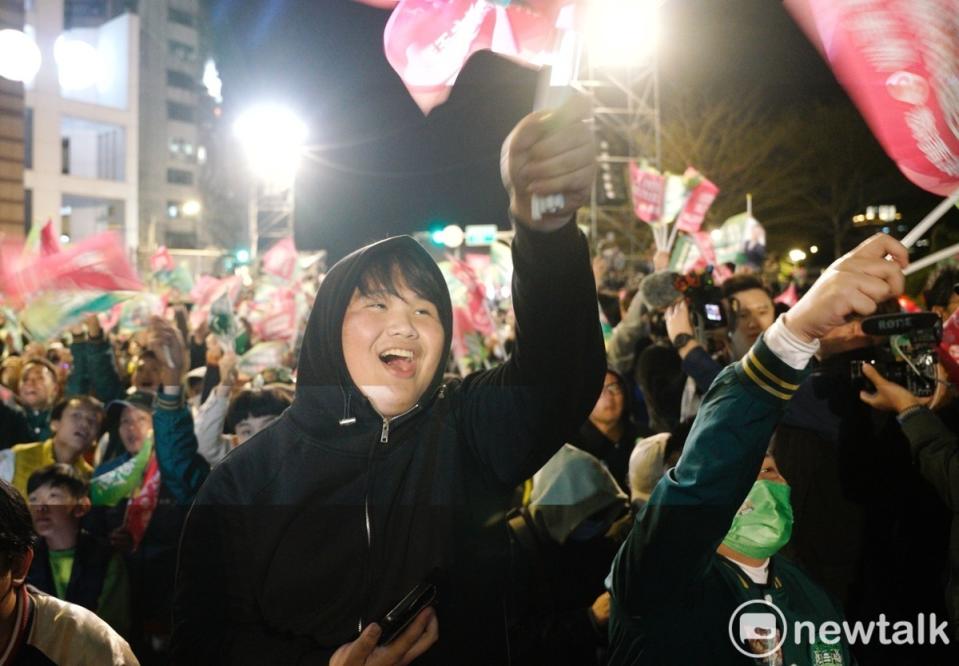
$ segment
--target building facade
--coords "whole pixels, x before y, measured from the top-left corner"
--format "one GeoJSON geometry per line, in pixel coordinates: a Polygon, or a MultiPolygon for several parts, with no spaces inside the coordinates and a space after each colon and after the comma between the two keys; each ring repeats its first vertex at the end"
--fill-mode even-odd
{"type": "Polygon", "coordinates": [[[29,210],[28,226],[52,220],[63,240],[83,238],[106,229],[121,232],[126,248],[132,253],[139,246],[139,54],[140,24],[137,15],[125,12],[111,18],[103,16],[96,20],[85,14],[83,21],[73,21],[74,4],[61,0],[31,0],[26,3],[25,30],[34,38],[42,54],[41,66],[34,79],[25,83],[24,184],[29,210]]]}

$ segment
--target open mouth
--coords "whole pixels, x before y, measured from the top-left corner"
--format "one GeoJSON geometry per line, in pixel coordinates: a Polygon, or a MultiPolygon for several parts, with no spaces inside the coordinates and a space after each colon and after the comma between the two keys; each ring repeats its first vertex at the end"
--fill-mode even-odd
{"type": "Polygon", "coordinates": [[[402,377],[409,377],[414,374],[416,367],[416,363],[414,359],[414,353],[410,350],[399,348],[390,348],[380,353],[379,358],[387,367],[392,373],[402,377]]]}

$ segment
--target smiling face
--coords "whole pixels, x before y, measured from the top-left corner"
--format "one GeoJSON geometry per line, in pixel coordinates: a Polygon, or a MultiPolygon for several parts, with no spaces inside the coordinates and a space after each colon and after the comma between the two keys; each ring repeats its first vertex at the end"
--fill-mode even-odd
{"type": "Polygon", "coordinates": [[[374,289],[365,294],[356,289],[345,312],[342,329],[342,339],[344,358],[352,380],[383,417],[400,415],[414,406],[429,386],[444,354],[445,335],[436,305],[412,290],[398,272],[393,277],[396,296],[385,289],[374,289]]]}

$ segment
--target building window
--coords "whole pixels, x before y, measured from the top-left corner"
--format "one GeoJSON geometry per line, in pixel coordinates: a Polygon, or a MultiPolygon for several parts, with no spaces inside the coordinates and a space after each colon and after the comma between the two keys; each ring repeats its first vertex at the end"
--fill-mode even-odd
{"type": "Polygon", "coordinates": [[[190,75],[186,73],[174,70],[167,70],[167,84],[170,86],[190,90],[194,90],[196,87],[195,79],[190,75]]]}
{"type": "Polygon", "coordinates": [[[197,56],[195,48],[185,43],[174,40],[168,40],[168,46],[169,54],[174,57],[185,63],[192,64],[197,62],[197,56]]]}
{"type": "Polygon", "coordinates": [[[192,163],[194,162],[195,149],[193,144],[187,140],[180,138],[174,137],[169,139],[169,154],[172,159],[182,160],[192,163]]]}
{"type": "Polygon", "coordinates": [[[194,174],[190,171],[179,169],[167,169],[167,182],[171,184],[188,185],[194,185],[194,174]]]}
{"type": "Polygon", "coordinates": [[[96,122],[81,118],[62,116],[60,126],[61,152],[61,174],[103,180],[122,181],[125,177],[125,132],[122,126],[96,122]]]}
{"type": "Polygon", "coordinates": [[[168,10],[168,20],[173,23],[189,27],[194,27],[195,22],[195,18],[192,14],[171,7],[168,10]]]}
{"type": "Polygon", "coordinates": [[[197,236],[195,232],[175,232],[167,231],[165,235],[166,239],[166,246],[172,248],[187,248],[192,249],[197,247],[197,236]]]}
{"type": "Polygon", "coordinates": [[[167,113],[168,119],[192,123],[195,119],[195,108],[193,107],[175,102],[169,101],[167,103],[167,113]]]}
{"type": "Polygon", "coordinates": [[[27,169],[33,169],[33,109],[27,106],[24,111],[24,167],[27,169]]]}
{"type": "Polygon", "coordinates": [[[29,233],[32,222],[33,207],[32,196],[32,189],[24,189],[24,229],[25,233],[29,233]]]}

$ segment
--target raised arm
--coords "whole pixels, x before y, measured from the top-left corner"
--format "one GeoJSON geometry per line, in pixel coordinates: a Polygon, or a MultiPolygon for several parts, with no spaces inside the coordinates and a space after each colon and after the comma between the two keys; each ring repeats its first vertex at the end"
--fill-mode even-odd
{"type": "Polygon", "coordinates": [[[790,313],[779,318],[740,362],[723,370],[706,395],[678,465],[660,481],[613,564],[612,602],[620,615],[638,617],[667,608],[672,600],[681,598],[676,586],[691,583],[706,569],[713,553],[728,531],[731,521],[755,480],[772,433],[790,396],[796,391],[818,339],[852,314],[871,315],[879,303],[902,292],[903,278],[901,270],[908,262],[905,249],[888,235],[876,235],[833,264],[790,313]]]}
{"type": "Polygon", "coordinates": [[[499,482],[512,485],[539,468],[586,419],[601,388],[605,366],[603,343],[597,313],[595,289],[586,241],[573,220],[576,209],[588,199],[594,170],[592,130],[583,122],[588,112],[588,101],[577,98],[555,112],[531,114],[521,121],[504,143],[502,166],[504,183],[510,196],[510,210],[516,232],[512,247],[514,267],[512,290],[516,324],[516,347],[510,360],[498,368],[466,377],[463,387],[463,416],[467,442],[499,482]],[[565,207],[534,221],[531,210],[531,195],[564,194],[565,207]]]}

